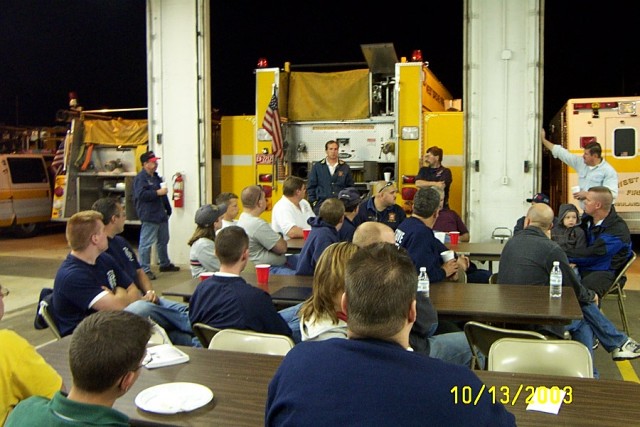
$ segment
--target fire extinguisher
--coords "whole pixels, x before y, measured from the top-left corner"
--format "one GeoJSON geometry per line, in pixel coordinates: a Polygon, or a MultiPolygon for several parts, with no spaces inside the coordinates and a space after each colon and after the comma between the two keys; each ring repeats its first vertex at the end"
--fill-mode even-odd
{"type": "Polygon", "coordinates": [[[174,207],[179,208],[184,207],[184,181],[183,176],[178,171],[173,177],[173,183],[172,187],[173,191],[172,197],[174,202],[174,207]]]}

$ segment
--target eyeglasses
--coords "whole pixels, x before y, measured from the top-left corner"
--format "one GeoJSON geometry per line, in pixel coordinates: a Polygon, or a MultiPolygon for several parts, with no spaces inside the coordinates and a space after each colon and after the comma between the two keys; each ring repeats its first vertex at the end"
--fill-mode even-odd
{"type": "Polygon", "coordinates": [[[10,293],[9,289],[1,286],[0,284],[0,296],[5,297],[10,293]]]}
{"type": "Polygon", "coordinates": [[[386,182],[386,184],[380,189],[378,193],[380,193],[387,188],[392,186],[394,185],[393,182],[389,181],[390,182],[386,182]]]}

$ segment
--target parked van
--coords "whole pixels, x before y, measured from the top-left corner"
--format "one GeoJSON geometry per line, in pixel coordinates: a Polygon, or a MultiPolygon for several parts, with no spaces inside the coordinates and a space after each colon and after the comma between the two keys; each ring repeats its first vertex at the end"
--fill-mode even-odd
{"type": "Polygon", "coordinates": [[[37,234],[43,224],[50,221],[52,202],[52,190],[48,171],[45,159],[42,155],[34,154],[0,154],[0,228],[10,228],[17,235],[21,237],[27,237],[37,234]]]}

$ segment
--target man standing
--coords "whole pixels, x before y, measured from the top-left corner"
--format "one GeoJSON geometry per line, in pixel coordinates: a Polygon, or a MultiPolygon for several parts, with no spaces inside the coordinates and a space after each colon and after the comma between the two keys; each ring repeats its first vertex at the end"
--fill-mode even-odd
{"type": "Polygon", "coordinates": [[[614,325],[602,314],[597,305],[598,297],[593,291],[583,287],[570,266],[566,255],[557,243],[549,239],[553,218],[553,210],[547,204],[536,204],[529,209],[525,221],[525,229],[507,241],[501,256],[498,283],[548,285],[550,272],[554,261],[559,261],[563,277],[563,285],[572,287],[580,303],[585,320],[575,321],[565,328],[571,333],[573,339],[582,343],[592,352],[594,334],[607,351],[611,352],[614,360],[634,359],[640,356],[640,346],[635,341],[616,329],[614,325]]]}
{"type": "Polygon", "coordinates": [[[284,239],[281,233],[275,232],[267,222],[259,216],[266,210],[266,199],[265,194],[261,187],[256,185],[252,185],[244,188],[241,194],[241,199],[243,207],[243,211],[240,216],[237,225],[243,228],[249,237],[249,260],[255,264],[267,264],[271,265],[271,272],[275,274],[288,274],[293,275],[295,272],[295,265],[287,266],[287,258],[285,254],[287,250],[287,243],[284,239]]]}
{"type": "Polygon", "coordinates": [[[618,215],[613,206],[613,196],[608,187],[599,186],[589,188],[583,201],[584,205],[584,212],[580,226],[585,232],[588,247],[567,249],[567,254],[570,262],[576,264],[582,277],[582,283],[585,287],[594,291],[601,297],[611,286],[617,273],[624,265],[632,255],[632,246],[630,233],[626,222],[618,215]]]}
{"type": "Polygon", "coordinates": [[[381,222],[395,230],[401,222],[405,220],[406,216],[405,211],[396,203],[397,188],[393,182],[377,181],[373,186],[372,191],[373,195],[367,200],[362,202],[354,219],[354,224],[356,227],[364,222],[369,221],[381,222]]]}
{"type": "Polygon", "coordinates": [[[356,421],[360,425],[378,425],[383,420],[399,425],[459,425],[492,426],[515,425],[515,418],[498,402],[493,403],[488,393],[479,393],[484,384],[466,367],[456,366],[410,351],[409,334],[417,315],[416,302],[417,274],[411,259],[392,244],[382,243],[359,249],[347,264],[345,276],[345,292],[342,297],[342,311],[347,317],[348,339],[336,339],[298,344],[287,354],[269,385],[265,425],[306,425],[311,420],[322,420],[322,425],[338,425],[356,421]],[[471,405],[454,404],[452,390],[463,385],[479,398],[471,405]],[[393,392],[384,393],[384,398],[376,391],[389,390],[393,392]]]}
{"type": "Polygon", "coordinates": [[[307,222],[307,218],[316,217],[309,203],[306,199],[306,185],[303,179],[295,176],[289,176],[284,181],[282,186],[283,192],[283,196],[274,206],[272,210],[272,220],[271,225],[274,231],[283,234],[285,240],[303,237],[303,229],[309,229],[307,222]]]}
{"type": "Polygon", "coordinates": [[[126,312],[108,311],[91,315],[82,321],[71,338],[69,346],[69,362],[72,379],[72,384],[68,394],[57,392],[51,400],[39,396],[30,398],[17,405],[4,426],[60,426],[64,425],[119,426],[129,426],[129,420],[126,415],[112,408],[116,400],[126,394],[139,377],[145,359],[146,347],[151,335],[151,324],[145,319],[126,312]]]}
{"type": "Polygon", "coordinates": [[[292,337],[292,332],[283,318],[278,314],[268,293],[247,283],[240,275],[246,266],[249,258],[249,240],[244,230],[237,226],[230,226],[221,229],[216,238],[215,253],[220,262],[220,271],[198,285],[189,302],[190,319],[192,323],[204,323],[220,329],[229,328],[284,335],[292,337]]]}
{"type": "Polygon", "coordinates": [[[417,176],[416,177],[416,187],[437,186],[443,189],[445,193],[444,202],[444,207],[449,207],[449,193],[452,180],[452,174],[450,169],[445,167],[442,165],[443,155],[443,151],[440,147],[434,146],[427,149],[424,159],[426,166],[420,168],[417,176]]]}
{"type": "Polygon", "coordinates": [[[155,156],[154,152],[150,151],[139,156],[143,168],[134,179],[134,199],[137,216],[142,221],[139,243],[139,250],[142,268],[152,281],[156,278],[150,267],[151,261],[151,248],[155,243],[161,272],[179,271],[180,268],[171,263],[168,254],[167,247],[169,240],[169,234],[168,219],[172,212],[171,206],[167,196],[168,190],[162,179],[156,171],[158,166],[157,162],[160,158],[155,156]]]}
{"type": "Polygon", "coordinates": [[[345,188],[353,186],[354,182],[349,165],[338,158],[339,144],[335,141],[330,139],[325,145],[326,158],[314,164],[310,173],[307,190],[309,201],[313,207],[315,213],[318,214],[320,205],[325,199],[338,197],[338,193],[345,188]]]}
{"type": "Polygon", "coordinates": [[[578,177],[579,191],[573,194],[574,198],[580,201],[580,205],[584,210],[584,201],[587,195],[587,191],[592,187],[601,186],[607,187],[611,192],[614,203],[618,193],[618,175],[614,168],[602,158],[602,149],[599,143],[594,141],[589,143],[584,147],[584,151],[582,156],[572,154],[566,149],[560,145],[554,144],[545,138],[545,132],[542,128],[541,135],[541,140],[544,146],[550,151],[554,158],[559,158],[562,162],[576,170],[578,177]]]}

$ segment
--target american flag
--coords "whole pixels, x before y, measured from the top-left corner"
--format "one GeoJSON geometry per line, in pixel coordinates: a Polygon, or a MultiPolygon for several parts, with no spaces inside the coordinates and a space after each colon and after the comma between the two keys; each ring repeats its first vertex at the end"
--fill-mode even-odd
{"type": "Polygon", "coordinates": [[[53,160],[50,166],[56,176],[62,174],[64,170],[65,145],[67,137],[60,144],[56,152],[53,160]]]}
{"type": "Polygon", "coordinates": [[[272,137],[272,151],[275,156],[281,159],[284,157],[282,132],[281,127],[280,116],[278,110],[278,100],[276,94],[274,93],[266,111],[263,121],[262,126],[272,137]]]}

